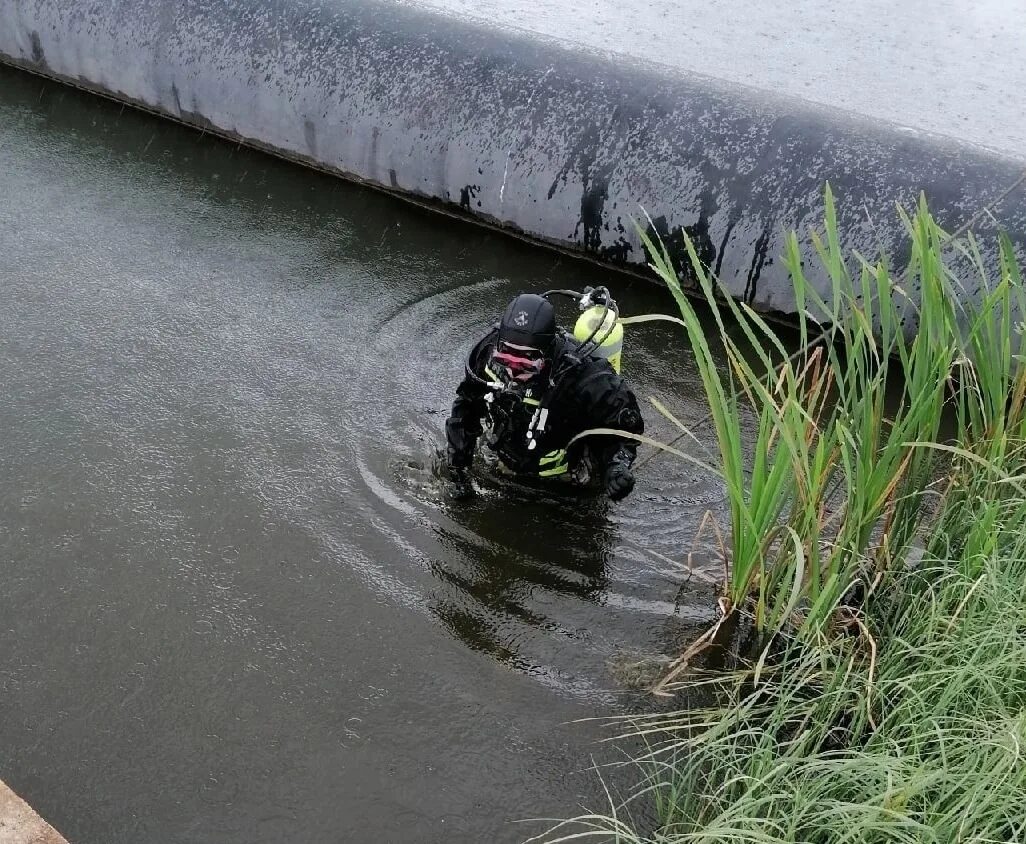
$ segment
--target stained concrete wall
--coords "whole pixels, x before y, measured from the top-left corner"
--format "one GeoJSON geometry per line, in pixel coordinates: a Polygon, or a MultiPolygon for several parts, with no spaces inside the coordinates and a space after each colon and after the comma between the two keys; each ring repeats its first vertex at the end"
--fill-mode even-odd
{"type": "Polygon", "coordinates": [[[846,246],[873,255],[883,248],[900,260],[908,249],[893,206],[910,204],[924,190],[941,222],[953,229],[970,222],[978,231],[1010,230],[1021,248],[1026,224],[1025,159],[954,138],[931,135],[785,96],[778,96],[632,56],[600,54],[537,34],[453,16],[434,8],[383,0],[0,0],[0,60],[102,92],[193,124],[525,234],[617,265],[644,261],[631,220],[647,210],[659,231],[678,252],[685,229],[733,293],[765,309],[788,312],[795,306],[780,258],[786,230],[805,232],[822,218],[822,185],[829,179],[839,197],[846,246]]]}

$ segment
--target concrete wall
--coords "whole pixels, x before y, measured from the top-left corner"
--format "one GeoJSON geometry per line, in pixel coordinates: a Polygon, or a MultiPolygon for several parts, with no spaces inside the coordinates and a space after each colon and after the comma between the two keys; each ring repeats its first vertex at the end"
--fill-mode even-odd
{"type": "Polygon", "coordinates": [[[574,49],[545,37],[468,21],[415,5],[351,0],[0,0],[0,60],[93,89],[202,127],[396,191],[446,204],[455,211],[614,263],[638,263],[644,258],[630,220],[645,207],[671,245],[679,248],[682,227],[692,235],[733,293],[767,309],[789,312],[794,304],[780,257],[785,231],[817,225],[822,215],[822,185],[829,178],[839,198],[847,246],[875,255],[881,247],[900,259],[907,249],[893,208],[925,191],[941,221],[953,229],[978,215],[977,230],[1008,229],[1022,246],[1026,215],[1023,160],[952,139],[931,136],[637,60],[574,49]]]}

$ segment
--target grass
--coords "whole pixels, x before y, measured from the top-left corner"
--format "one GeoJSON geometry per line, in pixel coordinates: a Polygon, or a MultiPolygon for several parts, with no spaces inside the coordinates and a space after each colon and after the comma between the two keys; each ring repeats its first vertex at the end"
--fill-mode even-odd
{"type": "MultiPolygon", "coordinates": [[[[978,575],[970,578],[953,560],[928,558],[920,569],[900,575],[875,603],[875,638],[880,648],[871,661],[857,638],[811,647],[794,638],[755,684],[750,671],[697,681],[715,685],[723,703],[717,709],[633,719],[629,734],[648,748],[636,762],[644,778],[636,794],[605,816],[575,819],[559,826],[543,840],[549,842],[592,839],[622,842],[925,842],[1009,842],[1026,840],[1026,636],[1026,541],[1011,520],[1001,537],[1006,549],[977,561],[978,575]],[[653,806],[658,821],[646,832],[630,820],[653,806]]],[[[1008,516],[1026,515],[1017,504],[1008,516]]]]}
{"type": "Polygon", "coordinates": [[[771,327],[753,310],[724,296],[688,244],[696,282],[710,305],[731,365],[721,372],[664,250],[648,242],[653,267],[674,293],[710,404],[719,454],[689,459],[717,466],[729,498],[729,538],[723,550],[729,572],[721,605],[725,616],[745,614],[762,634],[767,647],[727,675],[684,674],[696,649],[688,651],[659,687],[664,694],[707,685],[720,702],[715,709],[631,717],[624,735],[643,749],[635,760],[642,783],[626,801],[611,800],[608,811],[559,823],[538,840],[642,842],[1002,842],[1026,840],[1026,501],[1026,373],[1021,322],[1026,298],[1011,244],[1002,238],[996,267],[986,268],[976,241],[952,239],[938,226],[924,203],[904,221],[912,245],[910,263],[895,276],[883,258],[873,262],[841,253],[832,196],[827,190],[824,234],[813,242],[832,289],[820,296],[805,277],[796,237],[790,238],[786,258],[800,310],[801,352],[792,356],[771,327]],[[751,410],[757,422],[751,443],[743,438],[742,413],[751,410]],[[963,293],[962,279],[982,291],[974,301],[963,293]],[[826,325],[829,342],[814,343],[826,325]]]}
{"type": "Polygon", "coordinates": [[[812,240],[830,283],[829,296],[821,296],[806,278],[796,236],[789,237],[786,258],[797,302],[802,352],[791,356],[775,330],[756,311],[724,294],[687,242],[696,284],[708,302],[730,365],[726,373],[719,368],[696,311],[682,289],[666,251],[646,239],[653,267],[675,296],[710,406],[719,453],[688,457],[719,468],[729,502],[729,546],[722,550],[729,577],[724,592],[726,611],[750,606],[758,629],[769,634],[791,629],[812,640],[836,626],[838,601],[859,581],[869,590],[892,570],[922,526],[925,498],[939,458],[950,460],[952,446],[940,441],[945,407],[957,408],[953,441],[988,462],[1003,460],[1004,433],[1023,433],[1021,339],[1012,318],[1024,305],[1021,281],[1010,244],[1003,240],[998,279],[988,278],[975,242],[955,243],[935,222],[924,203],[913,217],[903,217],[912,247],[909,264],[896,279],[883,258],[874,263],[842,256],[833,197],[827,188],[825,234],[812,240]],[[955,251],[975,266],[985,298],[971,306],[945,256],[955,251]],[[757,419],[751,443],[745,440],[744,415],[757,419]],[[1003,399],[1019,384],[1013,409],[1003,399]]]}

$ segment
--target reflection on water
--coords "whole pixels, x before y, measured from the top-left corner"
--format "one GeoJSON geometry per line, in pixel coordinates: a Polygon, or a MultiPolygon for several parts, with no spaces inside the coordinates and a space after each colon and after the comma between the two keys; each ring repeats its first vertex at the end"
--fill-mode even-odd
{"type": "Polygon", "coordinates": [[[533,667],[518,652],[504,622],[512,620],[568,640],[576,638],[577,632],[546,611],[547,597],[555,596],[601,604],[609,582],[606,568],[614,552],[615,532],[601,507],[586,498],[575,504],[522,491],[519,496],[504,488],[498,496],[488,496],[460,508],[452,518],[466,531],[457,533],[438,527],[439,540],[453,552],[433,566],[434,575],[457,588],[458,598],[442,598],[431,609],[457,637],[473,647],[528,671],[533,667]]]}

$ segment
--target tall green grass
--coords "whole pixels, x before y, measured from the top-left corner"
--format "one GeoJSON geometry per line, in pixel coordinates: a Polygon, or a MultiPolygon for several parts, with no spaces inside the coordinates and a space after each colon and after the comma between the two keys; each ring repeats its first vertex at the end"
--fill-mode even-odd
{"type": "Polygon", "coordinates": [[[928,560],[918,572],[899,575],[893,583],[901,598],[877,609],[876,659],[871,662],[854,642],[839,642],[824,651],[793,641],[755,686],[747,674],[712,680],[723,702],[717,709],[633,720],[630,735],[647,748],[637,761],[643,782],[627,802],[609,807],[607,814],[587,816],[560,824],[543,839],[548,842],[589,839],[601,841],[724,844],[731,842],[806,842],[827,844],[893,842],[1014,842],[1026,840],[1026,639],[1026,544],[1017,528],[1009,531],[1009,554],[981,559],[977,576],[968,577],[948,560],[928,560]],[[654,811],[654,820],[634,822],[654,811]]]}
{"type": "MultiPolygon", "coordinates": [[[[1005,421],[1004,390],[1021,375],[1020,338],[1011,318],[1022,309],[1022,286],[1009,241],[1002,241],[998,279],[988,278],[974,243],[955,244],[938,225],[923,202],[913,217],[903,216],[911,245],[910,260],[896,278],[884,258],[874,263],[842,253],[833,196],[827,188],[823,236],[813,234],[813,245],[831,285],[824,296],[807,279],[796,236],[789,237],[785,258],[798,306],[798,328],[804,352],[790,356],[777,331],[751,308],[725,294],[700,261],[693,243],[686,241],[695,280],[712,313],[730,368],[721,370],[694,306],[684,293],[665,247],[644,237],[654,270],[675,296],[710,406],[718,449],[716,458],[729,502],[729,548],[724,549],[729,577],[724,589],[727,608],[750,608],[757,628],[768,633],[791,629],[814,639],[838,625],[837,604],[858,580],[871,589],[892,570],[932,509],[923,505],[938,459],[952,456],[938,446],[945,405],[957,408],[957,441],[979,442],[1005,421]],[[948,254],[972,259],[985,293],[983,300],[972,306],[949,265],[948,254]],[[748,414],[757,420],[749,443],[744,420],[748,414]]],[[[1009,424],[1020,432],[1025,422],[1021,394],[1009,424]]]]}
{"type": "Polygon", "coordinates": [[[731,517],[724,610],[749,613],[774,646],[729,674],[667,677],[664,692],[705,686],[720,703],[710,710],[631,717],[625,737],[636,747],[640,785],[626,801],[612,801],[604,812],[558,823],[538,840],[641,842],[823,842],[1026,842],[1026,364],[1022,339],[1026,294],[1010,241],[1001,238],[997,266],[986,267],[977,242],[948,237],[923,204],[904,220],[912,247],[909,263],[896,274],[886,263],[842,255],[832,196],[827,192],[824,234],[813,242],[832,284],[828,296],[817,295],[805,275],[796,237],[789,238],[786,258],[799,304],[802,352],[793,356],[770,326],[748,308],[725,297],[689,245],[693,271],[713,312],[730,365],[726,373],[717,368],[693,307],[683,293],[664,249],[649,241],[653,267],[675,294],[710,403],[731,517]],[[741,417],[747,403],[757,421],[750,446],[741,417]],[[832,325],[828,344],[811,344],[822,324],[832,325]],[[861,580],[865,588],[855,603],[848,588],[861,580]],[[751,349],[733,340],[732,320],[751,349]]]}

